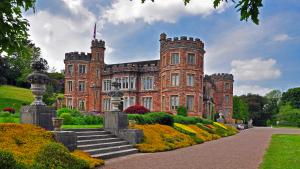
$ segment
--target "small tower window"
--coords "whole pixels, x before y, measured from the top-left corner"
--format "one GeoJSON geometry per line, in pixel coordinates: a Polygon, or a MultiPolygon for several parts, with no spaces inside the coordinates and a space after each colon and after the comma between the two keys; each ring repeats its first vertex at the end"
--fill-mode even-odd
{"type": "Polygon", "coordinates": [[[85,81],[79,81],[79,88],[78,88],[80,92],[84,92],[85,90],[85,81]]]}
{"type": "Polygon", "coordinates": [[[179,74],[177,73],[175,73],[171,75],[171,85],[174,86],[179,86],[179,74]]]}
{"type": "Polygon", "coordinates": [[[187,59],[187,63],[190,64],[195,64],[196,62],[195,58],[195,54],[193,53],[188,53],[187,59]]]}
{"type": "Polygon", "coordinates": [[[194,86],[194,75],[192,74],[188,74],[187,77],[187,86],[194,86]]]}
{"type": "Polygon", "coordinates": [[[171,56],[171,64],[179,64],[180,62],[180,60],[179,53],[172,53],[171,56]]]}
{"type": "Polygon", "coordinates": [[[100,53],[98,51],[96,54],[96,61],[99,61],[100,59],[100,53]]]}
{"type": "Polygon", "coordinates": [[[85,74],[86,72],[86,65],[79,65],[79,74],[85,74]]]}

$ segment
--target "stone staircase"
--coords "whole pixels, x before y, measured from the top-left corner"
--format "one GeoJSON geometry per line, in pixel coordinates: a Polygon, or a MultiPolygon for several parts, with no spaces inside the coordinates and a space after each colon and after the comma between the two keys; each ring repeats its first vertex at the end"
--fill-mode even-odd
{"type": "Polygon", "coordinates": [[[77,149],[79,149],[90,154],[92,157],[97,158],[106,159],[133,154],[138,152],[138,150],[131,145],[126,141],[117,137],[109,132],[102,129],[72,129],[68,131],[73,131],[76,133],[77,137],[77,149]]]}

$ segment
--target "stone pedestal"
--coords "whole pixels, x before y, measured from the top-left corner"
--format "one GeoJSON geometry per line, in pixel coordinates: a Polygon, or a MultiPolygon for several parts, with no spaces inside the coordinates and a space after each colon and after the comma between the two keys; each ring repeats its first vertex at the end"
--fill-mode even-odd
{"type": "Polygon", "coordinates": [[[41,127],[46,129],[47,130],[52,130],[54,129],[52,121],[53,116],[54,117],[56,117],[56,111],[52,108],[45,105],[32,105],[28,106],[24,106],[22,107],[20,112],[21,114],[21,123],[24,124],[33,124],[41,127]]]}
{"type": "Polygon", "coordinates": [[[104,130],[109,131],[113,134],[127,141],[131,144],[137,144],[141,142],[142,142],[143,136],[143,132],[142,130],[134,129],[128,129],[128,119],[127,114],[124,113],[119,111],[113,111],[109,112],[105,112],[104,130]]]}
{"type": "Polygon", "coordinates": [[[68,151],[74,151],[77,147],[77,137],[74,131],[53,131],[54,136],[56,141],[61,143],[66,147],[70,150],[68,151]]]}
{"type": "Polygon", "coordinates": [[[110,112],[105,112],[104,129],[108,131],[113,132],[126,129],[128,128],[128,119],[127,114],[124,113],[119,111],[112,111],[110,112]]]}

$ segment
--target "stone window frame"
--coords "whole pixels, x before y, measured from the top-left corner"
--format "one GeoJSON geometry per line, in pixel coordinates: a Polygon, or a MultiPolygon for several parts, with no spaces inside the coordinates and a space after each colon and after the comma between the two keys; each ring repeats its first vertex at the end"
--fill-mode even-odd
{"type": "Polygon", "coordinates": [[[111,98],[103,98],[102,101],[102,107],[103,105],[102,110],[105,111],[110,111],[111,109],[111,98]],[[108,105],[109,103],[108,107],[106,104],[107,104],[106,102],[108,100],[108,105]],[[109,109],[106,108],[109,107],[109,109]]]}
{"type": "Polygon", "coordinates": [[[186,75],[186,86],[190,87],[194,87],[195,85],[195,79],[196,75],[193,71],[193,73],[187,72],[186,75]],[[193,81],[192,85],[187,84],[189,83],[188,79],[189,80],[188,76],[191,75],[193,76],[193,81]]]}
{"type": "Polygon", "coordinates": [[[176,72],[171,72],[170,75],[170,84],[171,82],[170,86],[175,87],[181,86],[180,85],[180,72],[174,71],[176,72]],[[176,85],[173,85],[173,78],[171,77],[175,74],[179,75],[178,76],[178,85],[174,84],[176,85]]]}
{"type": "Polygon", "coordinates": [[[85,92],[86,90],[86,81],[84,80],[78,80],[78,91],[81,92],[85,92]],[[84,82],[84,86],[83,90],[80,90],[80,82],[84,82]]]}
{"type": "Polygon", "coordinates": [[[71,77],[74,73],[74,64],[67,64],[67,69],[66,74],[71,75],[71,77]],[[72,66],[72,72],[70,74],[69,70],[69,66],[72,66]]]}
{"type": "Polygon", "coordinates": [[[123,108],[124,110],[129,107],[132,106],[134,106],[136,103],[136,96],[131,96],[127,95],[129,96],[123,96],[123,105],[124,107],[123,108]],[[131,98],[135,98],[133,100],[133,104],[131,104],[131,98]],[[126,104],[125,101],[125,100],[127,100],[126,104]]]}
{"type": "Polygon", "coordinates": [[[227,94],[224,95],[224,100],[226,106],[227,104],[227,107],[230,103],[230,96],[227,94]],[[229,99],[226,99],[227,98],[229,99]]]}
{"type": "Polygon", "coordinates": [[[180,105],[180,95],[178,94],[176,95],[175,93],[174,95],[170,95],[170,110],[177,110],[177,109],[180,105]],[[178,97],[178,105],[174,105],[174,106],[173,108],[172,101],[172,97],[178,97]]]}
{"type": "Polygon", "coordinates": [[[150,75],[145,75],[140,78],[141,80],[141,90],[143,91],[147,91],[154,90],[154,80],[155,80],[154,76],[150,75]],[[144,88],[144,80],[142,80],[146,78],[148,78],[152,79],[152,83],[151,86],[150,84],[151,88],[144,88]]]}
{"type": "Polygon", "coordinates": [[[73,105],[73,97],[66,97],[66,107],[71,108],[71,110],[74,106],[73,105]],[[70,106],[68,101],[69,101],[70,98],[71,100],[71,106],[70,106]]]}
{"type": "Polygon", "coordinates": [[[112,80],[113,79],[102,79],[102,91],[105,92],[111,91],[111,86],[112,80]],[[105,81],[110,81],[110,88],[109,86],[110,89],[106,90],[104,89],[106,88],[105,81]]]}
{"type": "Polygon", "coordinates": [[[85,64],[79,63],[78,66],[78,73],[79,75],[86,74],[87,74],[87,64],[85,64]],[[81,73],[80,70],[80,66],[85,66],[84,73],[81,73]]]}
{"type": "Polygon", "coordinates": [[[153,96],[142,96],[141,98],[141,102],[143,106],[151,111],[153,110],[153,96]],[[146,98],[151,98],[151,107],[149,108],[144,105],[144,100],[143,99],[146,98]]]}
{"type": "MultiPolygon", "coordinates": [[[[128,76],[120,76],[114,77],[110,80],[115,81],[117,80],[115,79],[120,79],[116,81],[119,83],[121,83],[120,91],[121,90],[130,90],[130,77],[134,77],[136,76],[132,76],[126,75],[128,76]],[[123,87],[124,84],[123,82],[124,80],[125,79],[127,78],[127,89],[126,86],[126,80],[125,81],[125,89],[124,86],[123,87]]],[[[135,81],[135,87],[136,85],[136,79],[135,81]]],[[[131,90],[136,90],[135,88],[131,90]]]]}
{"type": "Polygon", "coordinates": [[[186,94],[186,100],[185,98],[186,102],[186,105],[187,111],[190,111],[194,112],[195,110],[195,95],[193,94],[186,94]],[[193,96],[193,101],[192,110],[189,109],[188,106],[188,96],[193,96]]]}
{"type": "Polygon", "coordinates": [[[180,52],[171,52],[170,55],[170,65],[179,65],[180,63],[181,55],[180,57],[180,52]],[[178,54],[178,63],[172,63],[172,58],[173,54],[178,54]]]}
{"type": "Polygon", "coordinates": [[[231,86],[229,82],[224,82],[224,89],[225,91],[230,90],[231,86]]]}
{"type": "Polygon", "coordinates": [[[166,97],[167,96],[163,95],[161,97],[161,111],[166,111],[166,97]]]}
{"type": "Polygon", "coordinates": [[[67,92],[70,93],[74,91],[73,88],[74,90],[74,80],[67,80],[66,87],[67,92]],[[72,90],[70,92],[69,87],[69,82],[73,83],[72,84],[72,88],[71,86],[72,90]]]}
{"type": "Polygon", "coordinates": [[[196,65],[197,61],[196,57],[197,59],[196,54],[195,52],[187,52],[186,55],[186,61],[187,65],[196,65]],[[194,56],[194,63],[189,63],[189,54],[193,54],[194,56]]]}
{"type": "Polygon", "coordinates": [[[136,84],[137,81],[137,77],[135,76],[129,76],[129,89],[132,90],[136,90],[136,86],[137,82],[136,84]],[[131,81],[133,78],[133,89],[131,86],[131,81]]]}
{"type": "Polygon", "coordinates": [[[96,77],[99,78],[100,76],[100,69],[97,68],[96,71],[96,77]]]}
{"type": "Polygon", "coordinates": [[[86,111],[86,99],[84,98],[78,98],[78,110],[82,111],[86,111]],[[83,103],[83,109],[81,109],[81,103],[83,103]],[[84,102],[81,102],[82,101],[84,102]]]}

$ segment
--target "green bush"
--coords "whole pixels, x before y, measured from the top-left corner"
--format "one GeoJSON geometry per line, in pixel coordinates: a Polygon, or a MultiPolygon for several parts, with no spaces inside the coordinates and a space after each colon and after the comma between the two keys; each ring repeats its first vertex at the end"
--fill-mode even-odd
{"type": "Polygon", "coordinates": [[[188,117],[180,116],[176,115],[178,116],[174,116],[174,121],[175,123],[188,124],[193,124],[200,123],[204,120],[203,119],[196,117],[188,117]]]}
{"type": "Polygon", "coordinates": [[[187,115],[187,108],[183,106],[179,106],[176,111],[177,111],[177,115],[183,116],[186,117],[187,115]]]}
{"type": "Polygon", "coordinates": [[[136,123],[141,125],[148,124],[153,124],[153,122],[152,122],[150,117],[144,115],[136,114],[128,114],[128,119],[131,120],[135,121],[136,123]]]}
{"type": "Polygon", "coordinates": [[[202,119],[201,123],[206,124],[211,124],[212,126],[213,122],[213,121],[206,119],[202,119]]]}
{"type": "Polygon", "coordinates": [[[3,151],[0,151],[0,165],[1,169],[15,169],[17,165],[17,163],[14,158],[12,153],[3,151]]]}
{"type": "Polygon", "coordinates": [[[174,120],[172,115],[162,112],[157,112],[153,113],[149,113],[143,116],[149,117],[151,118],[151,122],[160,124],[164,125],[173,126],[174,120]]]}
{"type": "Polygon", "coordinates": [[[103,117],[99,116],[88,115],[83,117],[85,124],[89,125],[90,123],[91,125],[98,124],[103,124],[103,117]]]}
{"type": "Polygon", "coordinates": [[[86,125],[86,123],[83,116],[78,116],[80,117],[72,117],[72,125],[86,125]]]}
{"type": "Polygon", "coordinates": [[[66,108],[62,108],[58,110],[57,111],[57,116],[59,117],[62,115],[60,114],[67,113],[71,114],[72,110],[73,109],[66,108]]]}
{"type": "Polygon", "coordinates": [[[49,143],[48,145],[42,148],[42,149],[37,155],[34,161],[34,168],[37,169],[89,169],[89,164],[86,162],[71,155],[69,151],[62,145],[58,143],[49,143]]]}
{"type": "Polygon", "coordinates": [[[1,111],[3,112],[0,112],[0,117],[11,117],[11,113],[5,111],[1,111]]]}
{"type": "Polygon", "coordinates": [[[72,125],[73,124],[73,120],[71,114],[67,113],[63,113],[58,117],[63,118],[63,124],[66,125],[72,125]]]}

